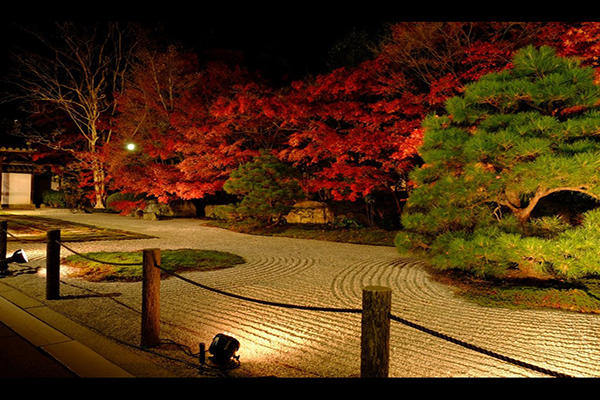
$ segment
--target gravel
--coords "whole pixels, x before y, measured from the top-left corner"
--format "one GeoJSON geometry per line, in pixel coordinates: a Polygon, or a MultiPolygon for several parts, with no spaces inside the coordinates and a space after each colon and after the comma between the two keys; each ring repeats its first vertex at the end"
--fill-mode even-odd
{"type": "MultiPolygon", "coordinates": [[[[371,285],[391,287],[393,295],[392,315],[431,330],[426,332],[396,320],[391,322],[390,377],[539,377],[554,373],[583,377],[600,376],[600,345],[597,316],[558,311],[497,309],[477,306],[455,296],[452,288],[431,280],[421,261],[398,254],[394,248],[297,239],[253,236],[205,226],[198,219],[178,219],[151,221],[103,213],[72,213],[67,210],[34,210],[17,212],[151,235],[150,239],[92,241],[67,244],[76,252],[107,251],[139,251],[150,248],[168,249],[187,248],[227,251],[244,257],[247,262],[234,268],[205,272],[187,272],[185,278],[226,292],[251,298],[292,305],[360,310],[362,288],[371,285]],[[464,343],[484,349],[487,353],[460,344],[464,343]]],[[[208,291],[188,281],[172,277],[161,282],[161,337],[174,343],[151,350],[159,355],[136,349],[148,363],[158,364],[176,377],[211,377],[224,375],[210,366],[198,369],[196,356],[181,351],[182,346],[197,354],[201,342],[207,347],[218,332],[229,332],[240,341],[239,366],[225,374],[232,377],[358,377],[360,373],[360,314],[309,310],[262,304],[208,291]]],[[[129,348],[139,347],[141,298],[141,283],[93,283],[65,276],[61,284],[61,300],[44,300],[45,280],[42,274],[23,274],[11,277],[10,285],[60,313],[118,343],[127,343],[129,348]]],[[[44,267],[45,243],[9,243],[9,251],[23,246],[31,257],[30,266],[44,267]]],[[[64,256],[71,254],[63,248],[64,256]]]]}

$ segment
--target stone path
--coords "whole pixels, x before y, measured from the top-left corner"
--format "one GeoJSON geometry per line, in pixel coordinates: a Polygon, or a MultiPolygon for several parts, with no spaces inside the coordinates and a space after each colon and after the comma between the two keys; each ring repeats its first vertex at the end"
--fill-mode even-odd
{"type": "MultiPolygon", "coordinates": [[[[76,251],[194,248],[228,251],[243,256],[248,262],[238,267],[219,271],[186,273],[185,277],[205,285],[252,298],[295,305],[360,309],[362,288],[369,285],[389,286],[393,292],[392,314],[448,336],[522,362],[570,376],[593,377],[600,375],[599,316],[553,311],[493,309],[474,305],[454,296],[451,288],[431,280],[420,261],[401,256],[392,248],[294,239],[251,236],[204,226],[197,220],[143,221],[121,216],[101,214],[74,214],[53,210],[43,216],[155,236],[149,239],[67,243],[76,251]]],[[[210,292],[175,277],[161,282],[161,337],[186,345],[196,353],[200,342],[209,344],[216,333],[231,332],[240,342],[240,367],[230,372],[231,376],[322,377],[357,377],[360,372],[360,314],[301,310],[257,304],[210,292]]],[[[22,274],[10,278],[11,285],[62,313],[116,340],[138,346],[140,329],[141,283],[92,283],[65,277],[61,289],[61,300],[44,301],[45,280],[40,275],[22,274]]],[[[392,321],[390,377],[509,377],[548,376],[543,373],[492,357],[418,330],[397,321],[392,321]]],[[[178,376],[191,377],[210,375],[195,368],[148,355],[150,362],[162,362],[178,376]]],[[[43,265],[45,244],[26,243],[33,265],[43,265]]],[[[160,348],[167,355],[181,358],[178,349],[160,348]]]]}

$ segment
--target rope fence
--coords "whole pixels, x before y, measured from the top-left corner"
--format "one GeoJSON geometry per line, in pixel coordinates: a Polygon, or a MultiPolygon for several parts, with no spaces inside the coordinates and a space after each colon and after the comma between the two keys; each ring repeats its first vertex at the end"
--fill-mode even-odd
{"type": "MultiPolygon", "coordinates": [[[[361,377],[387,377],[389,369],[390,320],[432,336],[501,361],[553,377],[567,378],[569,375],[534,365],[464,341],[404,319],[391,313],[391,288],[376,286],[368,286],[362,289],[362,308],[348,308],[320,307],[292,304],[248,297],[208,286],[166,269],[160,265],[160,249],[143,249],[143,261],[139,263],[123,263],[107,262],[90,257],[67,246],[61,239],[60,230],[47,231],[46,278],[46,299],[51,300],[60,299],[60,247],[64,248],[74,254],[91,261],[107,265],[130,266],[143,266],[142,299],[142,318],[141,341],[142,348],[153,348],[164,342],[159,336],[160,328],[159,316],[160,312],[159,308],[161,271],[173,277],[207,291],[239,300],[267,306],[307,311],[362,314],[361,327],[361,377]]],[[[9,233],[5,221],[0,221],[0,257],[6,258],[7,234],[18,240],[23,240],[9,233]]]]}

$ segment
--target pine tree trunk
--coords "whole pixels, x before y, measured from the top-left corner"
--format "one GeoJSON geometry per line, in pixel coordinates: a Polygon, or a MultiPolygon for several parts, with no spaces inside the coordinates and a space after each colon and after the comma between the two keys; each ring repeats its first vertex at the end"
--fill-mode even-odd
{"type": "Polygon", "coordinates": [[[522,232],[525,236],[528,236],[530,232],[529,225],[529,221],[531,213],[531,209],[529,207],[525,208],[513,209],[513,212],[517,219],[522,232]]]}
{"type": "Polygon", "coordinates": [[[567,191],[583,193],[597,199],[597,196],[595,196],[586,189],[583,185],[582,187],[561,187],[548,189],[546,188],[538,188],[532,199],[530,199],[526,207],[522,207],[520,203],[517,207],[514,202],[510,201],[503,203],[509,207],[517,218],[524,234],[527,235],[529,231],[528,223],[533,211],[540,201],[543,198],[551,194],[563,191],[567,191]]]}

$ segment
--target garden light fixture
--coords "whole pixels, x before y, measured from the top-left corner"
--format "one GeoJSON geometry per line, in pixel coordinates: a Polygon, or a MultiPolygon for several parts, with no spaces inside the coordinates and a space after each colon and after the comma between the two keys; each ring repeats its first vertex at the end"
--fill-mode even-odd
{"type": "Polygon", "coordinates": [[[235,362],[235,360],[240,358],[235,355],[240,346],[239,341],[233,337],[223,333],[219,333],[214,337],[208,351],[212,354],[211,360],[218,366],[227,366],[235,362]]]}
{"type": "Polygon", "coordinates": [[[28,259],[24,251],[25,250],[20,249],[16,251],[15,251],[12,256],[2,260],[0,260],[0,274],[5,275],[9,273],[8,268],[8,264],[12,262],[19,263],[27,263],[28,259]]]}

